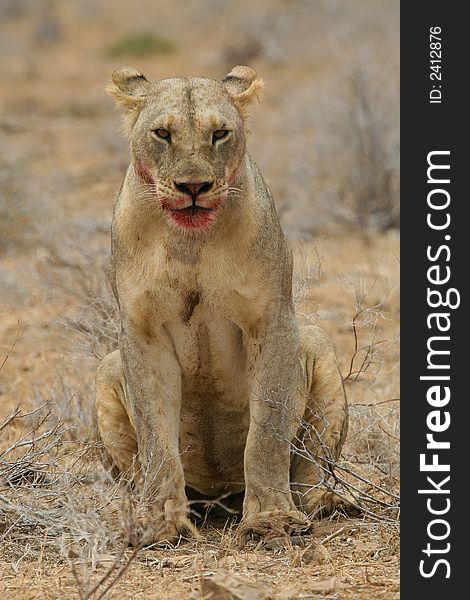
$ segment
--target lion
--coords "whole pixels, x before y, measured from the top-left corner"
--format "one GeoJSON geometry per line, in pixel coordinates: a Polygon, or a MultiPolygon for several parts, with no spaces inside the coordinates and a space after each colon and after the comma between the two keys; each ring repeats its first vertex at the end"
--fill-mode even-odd
{"type": "Polygon", "coordinates": [[[181,77],[152,82],[134,68],[122,67],[115,70],[107,89],[124,111],[124,130],[129,139],[132,159],[119,192],[113,215],[110,279],[120,312],[119,348],[105,357],[97,369],[96,388],[97,424],[107,463],[115,476],[125,476],[141,488],[146,542],[174,542],[181,536],[198,534],[189,513],[188,494],[192,491],[213,499],[243,492],[243,513],[238,532],[242,539],[279,530],[288,535],[311,526],[307,515],[335,507],[334,495],[322,486],[342,448],[347,431],[348,413],[343,383],[331,341],[317,325],[299,327],[294,310],[292,290],[293,259],[276,212],[273,197],[246,146],[248,107],[264,84],[252,68],[237,66],[220,81],[199,77],[181,77]]]}

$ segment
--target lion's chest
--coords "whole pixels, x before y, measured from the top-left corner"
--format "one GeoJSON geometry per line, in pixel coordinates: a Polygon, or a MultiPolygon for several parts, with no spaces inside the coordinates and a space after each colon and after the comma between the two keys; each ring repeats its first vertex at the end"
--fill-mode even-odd
{"type": "Polygon", "coordinates": [[[167,326],[181,370],[182,398],[180,421],[180,449],[187,484],[204,493],[221,493],[226,490],[237,491],[243,486],[243,454],[249,423],[249,387],[246,375],[247,355],[241,330],[223,316],[216,314],[205,304],[202,296],[198,298],[196,294],[190,294],[184,299],[181,319],[170,322],[167,326]]]}
{"type": "Polygon", "coordinates": [[[253,269],[230,270],[221,267],[226,263],[200,259],[203,266],[185,265],[163,259],[157,262],[153,261],[143,262],[129,276],[125,294],[121,301],[121,308],[141,332],[143,340],[153,347],[154,356],[167,360],[177,368],[181,379],[181,403],[179,437],[181,457],[187,484],[205,494],[218,494],[227,491],[238,491],[243,488],[243,457],[250,417],[249,404],[253,367],[250,363],[250,344],[262,319],[267,293],[253,269]]]}

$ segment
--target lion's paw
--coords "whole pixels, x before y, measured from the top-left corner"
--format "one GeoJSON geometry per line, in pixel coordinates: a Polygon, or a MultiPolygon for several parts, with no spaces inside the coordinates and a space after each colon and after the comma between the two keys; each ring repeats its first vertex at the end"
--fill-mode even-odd
{"type": "Polygon", "coordinates": [[[137,529],[135,537],[132,541],[133,545],[138,545],[142,547],[154,546],[173,546],[178,543],[180,539],[199,538],[200,536],[193,522],[188,518],[187,511],[182,509],[176,509],[172,501],[166,501],[164,510],[160,512],[153,510],[141,515],[137,520],[137,529]]]}
{"type": "Polygon", "coordinates": [[[249,540],[261,540],[266,542],[275,538],[288,538],[312,532],[313,525],[304,514],[296,510],[279,510],[260,512],[253,516],[247,515],[243,518],[237,530],[237,539],[240,547],[244,546],[249,540]]]}
{"type": "Polygon", "coordinates": [[[325,492],[315,508],[312,512],[312,516],[321,518],[333,514],[335,511],[343,514],[349,517],[357,517],[361,515],[361,510],[355,504],[343,497],[338,496],[335,492],[325,492]]]}

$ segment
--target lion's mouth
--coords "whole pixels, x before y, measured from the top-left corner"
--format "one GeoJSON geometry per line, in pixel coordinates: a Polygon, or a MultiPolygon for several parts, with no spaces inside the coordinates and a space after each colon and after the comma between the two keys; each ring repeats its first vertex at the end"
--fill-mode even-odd
{"type": "Polygon", "coordinates": [[[193,204],[182,208],[178,208],[172,209],[171,210],[175,212],[180,212],[184,211],[197,213],[199,211],[212,211],[216,209],[213,207],[205,207],[197,204],[193,204]]]}
{"type": "Polygon", "coordinates": [[[178,226],[189,229],[208,229],[215,220],[216,217],[217,207],[209,208],[195,204],[186,207],[177,209],[169,209],[169,214],[172,221],[178,226]]]}

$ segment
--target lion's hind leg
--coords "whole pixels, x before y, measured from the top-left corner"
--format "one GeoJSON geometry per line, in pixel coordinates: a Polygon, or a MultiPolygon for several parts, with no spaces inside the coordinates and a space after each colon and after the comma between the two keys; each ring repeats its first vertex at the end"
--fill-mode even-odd
{"type": "Polygon", "coordinates": [[[317,326],[301,327],[301,349],[300,358],[302,365],[302,379],[299,391],[299,400],[298,404],[301,418],[301,425],[294,441],[295,448],[291,462],[291,487],[294,500],[298,508],[311,515],[326,515],[340,507],[349,512],[353,512],[351,507],[332,491],[328,491],[324,485],[331,473],[331,462],[338,459],[347,433],[348,419],[347,403],[342,379],[333,347],[326,333],[317,326]]]}
{"type": "Polygon", "coordinates": [[[125,394],[126,387],[119,349],[105,356],[98,368],[96,378],[96,429],[102,443],[101,456],[104,465],[115,478],[122,478],[136,484],[140,479],[140,467],[137,455],[138,451],[136,435],[135,431],[126,408],[127,404],[125,394]]]}

